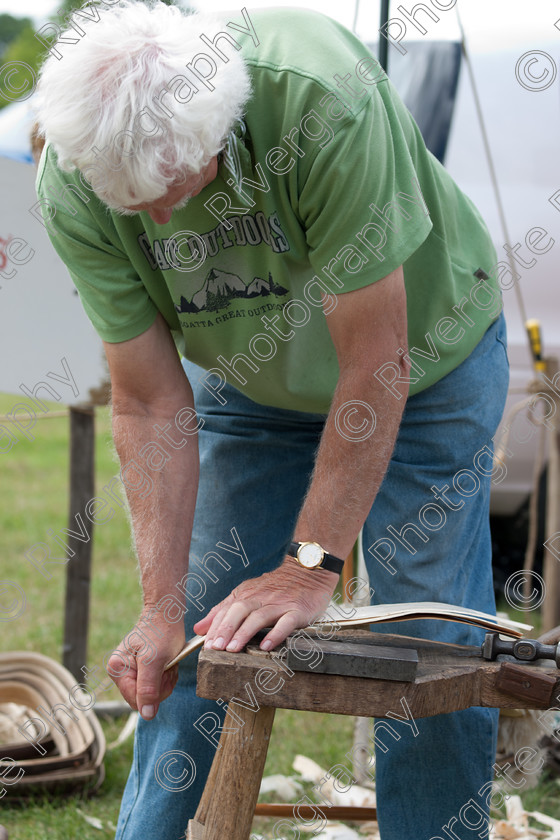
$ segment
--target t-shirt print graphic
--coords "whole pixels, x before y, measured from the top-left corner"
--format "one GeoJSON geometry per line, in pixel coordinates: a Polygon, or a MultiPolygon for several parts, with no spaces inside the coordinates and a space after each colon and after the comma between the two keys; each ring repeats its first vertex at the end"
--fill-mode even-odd
{"type": "Polygon", "coordinates": [[[216,312],[229,307],[233,299],[252,299],[258,297],[268,297],[272,295],[279,297],[283,297],[288,294],[288,290],[274,281],[269,271],[267,280],[256,276],[248,284],[236,274],[213,267],[208,273],[202,287],[194,294],[190,303],[182,294],[179,304],[175,304],[175,308],[178,313],[216,312]]]}

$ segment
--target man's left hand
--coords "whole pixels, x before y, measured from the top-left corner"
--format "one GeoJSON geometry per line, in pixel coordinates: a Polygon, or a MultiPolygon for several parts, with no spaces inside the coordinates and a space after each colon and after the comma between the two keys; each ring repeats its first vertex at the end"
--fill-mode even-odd
{"type": "Polygon", "coordinates": [[[214,607],[205,618],[193,626],[195,633],[207,636],[204,647],[217,650],[240,651],[257,632],[265,627],[273,627],[259,646],[264,650],[269,650],[280,644],[293,630],[307,626],[324,613],[327,608],[339,578],[337,574],[323,569],[307,570],[300,568],[292,558],[287,558],[280,567],[259,577],[245,581],[235,588],[229,596],[214,607]]]}

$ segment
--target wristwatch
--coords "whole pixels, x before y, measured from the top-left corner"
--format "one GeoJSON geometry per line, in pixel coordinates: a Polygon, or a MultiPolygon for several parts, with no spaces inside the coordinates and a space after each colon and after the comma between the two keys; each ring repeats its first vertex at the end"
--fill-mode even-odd
{"type": "Polygon", "coordinates": [[[317,542],[290,542],[287,554],[295,558],[300,565],[307,569],[312,570],[318,568],[322,568],[340,574],[344,565],[344,561],[326,552],[317,542]]]}

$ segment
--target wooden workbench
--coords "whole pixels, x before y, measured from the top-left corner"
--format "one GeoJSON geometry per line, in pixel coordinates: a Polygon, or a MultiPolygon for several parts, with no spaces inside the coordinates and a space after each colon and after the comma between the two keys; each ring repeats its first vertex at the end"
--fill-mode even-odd
{"type": "Polygon", "coordinates": [[[333,635],[333,640],[416,650],[419,657],[413,681],[379,679],[292,670],[278,654],[262,652],[255,644],[240,653],[202,650],[199,659],[197,689],[199,696],[231,703],[235,717],[228,717],[195,818],[188,823],[187,840],[248,840],[257,800],[276,708],[282,708],[379,718],[397,715],[419,718],[457,711],[472,706],[546,709],[560,704],[560,669],[532,664],[519,664],[503,657],[491,662],[482,659],[480,648],[455,645],[359,630],[351,629],[333,635]]]}

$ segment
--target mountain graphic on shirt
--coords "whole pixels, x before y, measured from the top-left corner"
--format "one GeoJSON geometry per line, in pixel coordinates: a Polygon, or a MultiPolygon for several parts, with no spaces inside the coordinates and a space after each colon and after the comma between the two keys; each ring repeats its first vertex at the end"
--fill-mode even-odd
{"type": "Polygon", "coordinates": [[[288,290],[274,281],[270,272],[267,280],[255,276],[248,286],[238,275],[213,268],[209,272],[202,287],[195,294],[190,302],[182,295],[179,304],[174,305],[178,313],[197,313],[203,311],[210,311],[214,312],[229,307],[232,299],[239,298],[252,299],[259,296],[268,296],[272,294],[280,297],[287,294],[288,290]]]}
{"type": "Polygon", "coordinates": [[[192,303],[196,305],[199,311],[208,308],[208,304],[215,299],[223,299],[228,301],[228,306],[231,299],[246,296],[246,286],[242,279],[236,274],[226,272],[213,268],[208,274],[203,286],[193,297],[192,303]]]}
{"type": "Polygon", "coordinates": [[[263,279],[259,277],[255,277],[248,287],[246,289],[246,297],[269,296],[271,292],[268,282],[263,279]]]}

